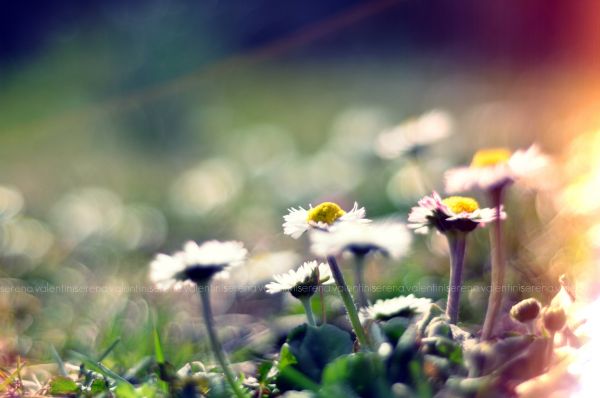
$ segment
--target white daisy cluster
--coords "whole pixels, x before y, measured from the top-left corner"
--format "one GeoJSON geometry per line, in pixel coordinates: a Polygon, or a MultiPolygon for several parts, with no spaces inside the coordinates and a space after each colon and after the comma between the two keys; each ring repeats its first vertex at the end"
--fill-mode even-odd
{"type": "Polygon", "coordinates": [[[282,292],[289,292],[296,297],[307,296],[312,296],[319,285],[326,285],[334,282],[329,266],[324,263],[319,263],[316,261],[309,261],[300,266],[297,270],[290,270],[288,273],[276,275],[273,277],[275,281],[266,285],[266,289],[267,293],[274,294],[282,292]]]}
{"type": "MultiPolygon", "coordinates": [[[[496,220],[496,209],[486,208],[479,209],[479,205],[475,199],[466,197],[453,196],[443,199],[435,190],[431,196],[426,196],[419,201],[417,206],[413,207],[408,217],[408,227],[414,229],[416,233],[427,233],[430,228],[435,228],[442,233],[453,230],[465,232],[471,231],[477,227],[496,220]]],[[[506,214],[502,211],[501,218],[505,218],[506,214]]]]}
{"type": "Polygon", "coordinates": [[[364,207],[359,208],[356,202],[350,211],[346,212],[338,205],[332,202],[324,202],[315,207],[309,206],[308,211],[300,206],[298,209],[292,208],[288,209],[288,214],[284,216],[284,221],[283,226],[285,234],[297,239],[305,232],[310,229],[329,230],[331,226],[350,221],[353,222],[367,223],[371,221],[365,218],[365,211],[364,207]]]}
{"type": "Polygon", "coordinates": [[[378,251],[395,259],[399,258],[406,254],[410,246],[411,240],[411,236],[403,223],[397,222],[378,222],[369,224],[361,223],[344,223],[334,227],[327,231],[317,230],[311,231],[310,235],[311,245],[311,251],[316,255],[322,257],[335,256],[340,254],[345,251],[349,251],[356,255],[365,255],[370,252],[378,251]]]}
{"type": "Polygon", "coordinates": [[[408,120],[379,134],[375,143],[375,151],[380,158],[389,159],[396,158],[410,152],[415,151],[439,141],[451,135],[453,128],[453,121],[451,116],[448,112],[441,110],[433,110],[417,117],[408,120]]]}
{"type": "Polygon", "coordinates": [[[457,168],[447,171],[445,175],[446,185],[446,191],[451,193],[463,191],[475,188],[486,190],[502,187],[515,181],[522,180],[531,182],[539,178],[547,170],[550,163],[550,158],[541,152],[537,145],[533,145],[525,150],[518,150],[512,154],[510,150],[503,148],[494,148],[477,151],[473,157],[470,166],[457,168]]]}
{"type": "Polygon", "coordinates": [[[158,254],[150,265],[150,279],[159,289],[166,290],[171,288],[180,289],[187,283],[206,281],[213,277],[227,277],[229,269],[243,264],[247,255],[247,251],[241,242],[233,241],[222,241],[210,240],[199,245],[191,240],[184,244],[183,250],[170,255],[158,254]]]}
{"type": "Polygon", "coordinates": [[[363,322],[366,320],[387,320],[398,316],[411,317],[417,315],[422,315],[428,311],[432,304],[431,300],[427,298],[418,298],[411,294],[407,296],[399,296],[394,298],[383,300],[377,300],[373,305],[361,309],[360,315],[363,322]]]}

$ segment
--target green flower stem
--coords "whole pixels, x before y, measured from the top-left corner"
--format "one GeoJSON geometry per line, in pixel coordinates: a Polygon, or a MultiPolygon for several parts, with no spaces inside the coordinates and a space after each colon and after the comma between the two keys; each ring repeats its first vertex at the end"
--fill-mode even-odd
{"type": "Polygon", "coordinates": [[[308,297],[303,297],[299,299],[302,303],[304,307],[304,309],[306,313],[308,324],[312,326],[316,326],[316,324],[315,320],[311,306],[311,298],[307,296],[308,297]]]}
{"type": "Polygon", "coordinates": [[[450,232],[446,234],[450,251],[451,262],[450,275],[450,282],[447,301],[446,314],[450,319],[450,323],[456,324],[458,320],[460,305],[460,299],[462,283],[462,273],[464,262],[466,247],[466,233],[460,232],[450,232]]]}
{"type": "Polygon", "coordinates": [[[364,275],[365,255],[357,254],[354,255],[355,263],[355,283],[358,289],[358,301],[359,307],[366,307],[368,304],[368,299],[365,290],[366,286],[364,280],[364,275]]]}
{"type": "Polygon", "coordinates": [[[320,285],[318,289],[319,289],[320,298],[321,306],[321,321],[322,325],[327,323],[327,318],[326,307],[324,290],[324,286],[320,285]]]}
{"type": "Polygon", "coordinates": [[[327,259],[334,279],[346,309],[351,324],[359,342],[363,350],[369,350],[371,347],[368,339],[359,319],[357,310],[342,273],[334,256],[329,256],[327,259]]]}
{"type": "Polygon", "coordinates": [[[234,375],[230,368],[224,352],[215,330],[214,321],[210,301],[210,288],[209,290],[210,281],[198,283],[200,297],[202,302],[203,314],[207,331],[212,349],[215,356],[223,371],[226,380],[237,398],[246,398],[246,395],[238,384],[234,375]]]}
{"type": "Polygon", "coordinates": [[[486,315],[482,331],[481,340],[487,340],[492,337],[496,320],[498,316],[502,303],[504,283],[506,268],[503,243],[502,222],[500,215],[504,187],[500,187],[491,191],[491,197],[496,213],[497,218],[490,232],[490,243],[492,254],[491,287],[486,315]]]}

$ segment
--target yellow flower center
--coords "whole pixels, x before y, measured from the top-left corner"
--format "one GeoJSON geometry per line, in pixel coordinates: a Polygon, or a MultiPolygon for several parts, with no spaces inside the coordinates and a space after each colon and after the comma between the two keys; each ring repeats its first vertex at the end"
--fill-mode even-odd
{"type": "Polygon", "coordinates": [[[477,151],[474,155],[471,163],[471,167],[483,167],[494,166],[499,164],[503,164],[508,162],[511,156],[511,151],[505,148],[490,148],[477,151]]]}
{"type": "Polygon", "coordinates": [[[478,209],[479,209],[479,204],[475,199],[468,197],[455,196],[451,196],[442,200],[442,203],[448,207],[453,213],[459,214],[464,212],[471,213],[478,209]]]}
{"type": "Polygon", "coordinates": [[[343,216],[346,212],[338,205],[332,202],[324,202],[309,210],[307,220],[318,223],[319,222],[325,223],[329,225],[333,224],[336,220],[343,216]]]}

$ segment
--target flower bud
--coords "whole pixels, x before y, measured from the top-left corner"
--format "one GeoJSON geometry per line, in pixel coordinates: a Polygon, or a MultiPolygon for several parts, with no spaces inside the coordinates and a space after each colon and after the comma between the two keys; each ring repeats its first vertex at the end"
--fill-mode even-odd
{"type": "Polygon", "coordinates": [[[513,306],[510,311],[511,317],[517,321],[523,323],[529,322],[537,318],[540,312],[541,306],[540,302],[534,298],[530,298],[521,301],[513,306]]]}
{"type": "Polygon", "coordinates": [[[562,307],[550,306],[544,311],[543,318],[544,325],[547,330],[553,333],[561,330],[564,326],[566,322],[566,316],[565,312],[562,307]]]}

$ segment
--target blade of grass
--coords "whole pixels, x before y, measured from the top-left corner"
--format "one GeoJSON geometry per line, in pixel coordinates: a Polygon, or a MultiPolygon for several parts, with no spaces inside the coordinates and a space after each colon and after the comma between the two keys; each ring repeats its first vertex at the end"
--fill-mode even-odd
{"type": "Polygon", "coordinates": [[[303,389],[308,390],[315,392],[319,390],[320,386],[302,373],[291,366],[288,366],[281,370],[281,374],[286,378],[291,381],[295,384],[302,387],[303,389]]]}
{"type": "Polygon", "coordinates": [[[157,363],[162,364],[164,364],[165,360],[164,353],[160,339],[160,337],[156,327],[154,327],[153,334],[155,356],[157,363]]]}
{"type": "Polygon", "coordinates": [[[59,370],[60,374],[63,376],[67,377],[68,375],[63,361],[59,354],[54,346],[55,345],[50,345],[51,353],[55,362],[57,363],[59,370]]]}
{"type": "Polygon", "coordinates": [[[84,354],[74,351],[70,351],[70,354],[85,364],[88,368],[116,381],[124,383],[131,384],[124,378],[102,364],[84,354]]]}
{"type": "Polygon", "coordinates": [[[17,376],[17,371],[16,371],[11,374],[6,376],[6,377],[0,385],[0,391],[4,391],[13,381],[18,375],[17,376]]]}
{"type": "Polygon", "coordinates": [[[121,340],[120,338],[117,338],[100,356],[97,361],[99,363],[103,361],[114,349],[121,340]]]}
{"type": "MultiPolygon", "coordinates": [[[[165,367],[165,360],[164,351],[161,343],[159,333],[155,324],[153,327],[153,339],[154,343],[155,359],[160,369],[165,367]]],[[[163,380],[159,377],[158,383],[159,388],[164,392],[169,392],[169,387],[167,382],[163,380]]]]}

